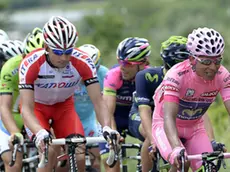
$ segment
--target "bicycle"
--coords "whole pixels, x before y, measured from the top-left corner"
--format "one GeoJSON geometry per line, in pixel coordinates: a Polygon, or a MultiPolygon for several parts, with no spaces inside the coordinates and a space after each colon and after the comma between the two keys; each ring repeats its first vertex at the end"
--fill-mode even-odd
{"type": "Polygon", "coordinates": [[[142,144],[136,144],[128,143],[125,143],[121,144],[120,163],[120,167],[122,170],[122,172],[128,172],[127,160],[136,160],[137,162],[136,168],[136,172],[140,172],[142,171],[141,158],[140,154],[141,150],[142,144]],[[137,150],[137,154],[134,156],[127,156],[127,152],[125,151],[128,149],[135,149],[137,150]]]}
{"type": "Polygon", "coordinates": [[[12,143],[14,148],[12,152],[11,159],[9,166],[11,166],[11,167],[15,164],[17,151],[19,150],[19,147],[23,152],[22,168],[22,172],[31,172],[36,171],[36,167],[38,163],[38,161],[36,162],[38,155],[34,157],[29,157],[27,153],[28,153],[28,148],[35,148],[35,144],[31,141],[29,140],[25,140],[23,145],[20,147],[18,138],[16,137],[15,137],[12,143]],[[34,165],[31,165],[32,164],[34,165]]]}
{"type": "MultiPolygon", "coordinates": [[[[193,160],[201,160],[202,162],[202,166],[195,172],[218,172],[220,169],[222,165],[225,170],[226,168],[226,164],[224,160],[225,159],[229,159],[230,157],[230,153],[224,153],[221,151],[220,151],[209,152],[211,153],[206,152],[201,154],[191,155],[187,155],[188,161],[193,160]]],[[[185,150],[183,149],[180,153],[182,168],[181,166],[181,171],[184,172],[184,167],[185,161],[184,154],[185,150]]]]}
{"type": "MultiPolygon", "coordinates": [[[[48,162],[48,149],[49,145],[63,145],[67,145],[68,155],[69,160],[70,164],[69,163],[70,171],[73,172],[77,172],[78,170],[76,162],[76,157],[75,150],[79,145],[84,144],[101,143],[106,141],[104,138],[104,137],[88,137],[84,138],[68,138],[56,139],[52,139],[50,144],[49,143],[49,138],[45,139],[45,148],[44,153],[43,153],[39,164],[38,165],[39,168],[41,168],[45,166],[48,162]]],[[[112,167],[116,164],[117,158],[117,151],[115,146],[113,146],[117,139],[112,137],[111,139],[106,136],[105,137],[108,141],[112,143],[112,149],[110,149],[109,156],[107,163],[110,167],[112,167]]]]}

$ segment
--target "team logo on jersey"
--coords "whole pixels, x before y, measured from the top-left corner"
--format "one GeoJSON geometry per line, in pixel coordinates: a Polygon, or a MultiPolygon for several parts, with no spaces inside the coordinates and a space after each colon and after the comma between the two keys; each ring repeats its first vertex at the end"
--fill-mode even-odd
{"type": "Polygon", "coordinates": [[[165,85],[164,88],[165,91],[170,91],[179,92],[179,89],[176,87],[172,85],[165,85]]]}
{"type": "Polygon", "coordinates": [[[145,79],[151,82],[156,82],[154,81],[158,82],[159,77],[158,74],[151,75],[148,71],[146,74],[145,72],[145,79]]]}
{"type": "Polygon", "coordinates": [[[181,72],[178,72],[178,75],[181,76],[189,72],[189,70],[185,70],[181,72]]]}
{"type": "Polygon", "coordinates": [[[78,81],[74,81],[76,82],[72,82],[66,83],[67,82],[53,83],[43,83],[45,84],[41,83],[35,84],[37,87],[42,88],[68,88],[76,86],[78,83],[78,81]]]}
{"type": "Polygon", "coordinates": [[[186,93],[186,97],[192,97],[194,95],[195,91],[194,89],[189,89],[191,88],[187,89],[186,93]]]}
{"type": "Polygon", "coordinates": [[[202,108],[198,108],[200,109],[194,109],[196,110],[190,109],[186,109],[182,111],[182,115],[184,115],[185,117],[186,114],[190,116],[192,116],[197,115],[197,116],[203,113],[201,112],[203,111],[202,108]]]}
{"type": "Polygon", "coordinates": [[[214,90],[216,91],[205,92],[200,95],[203,97],[216,97],[219,91],[218,90],[214,90]]]}
{"type": "Polygon", "coordinates": [[[177,81],[177,80],[173,78],[167,77],[166,80],[176,84],[177,85],[179,85],[179,81],[177,81]]]}
{"type": "Polygon", "coordinates": [[[228,82],[230,79],[230,75],[224,79],[224,82],[228,82]]]}

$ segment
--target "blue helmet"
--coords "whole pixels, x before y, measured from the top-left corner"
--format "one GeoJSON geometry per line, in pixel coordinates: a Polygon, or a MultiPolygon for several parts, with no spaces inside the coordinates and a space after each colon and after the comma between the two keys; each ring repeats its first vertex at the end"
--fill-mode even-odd
{"type": "Polygon", "coordinates": [[[151,52],[151,47],[147,39],[135,37],[129,37],[120,42],[117,49],[117,59],[129,62],[142,62],[146,61],[149,56],[151,52]]]}

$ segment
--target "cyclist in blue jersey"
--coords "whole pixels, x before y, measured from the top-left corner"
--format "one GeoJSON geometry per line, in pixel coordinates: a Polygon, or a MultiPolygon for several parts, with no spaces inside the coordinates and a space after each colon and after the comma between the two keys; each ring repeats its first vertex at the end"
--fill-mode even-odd
{"type": "MultiPolygon", "coordinates": [[[[148,41],[143,38],[131,37],[127,38],[120,42],[117,49],[117,54],[118,66],[115,66],[111,69],[110,69],[105,78],[104,83],[103,97],[108,108],[111,116],[112,122],[112,128],[116,129],[120,132],[129,128],[129,112],[131,108],[132,104],[132,95],[135,90],[135,77],[136,73],[148,67],[149,62],[148,61],[151,51],[151,47],[148,41]]],[[[105,160],[107,159],[109,150],[107,144],[100,144],[100,152],[107,172],[109,171],[120,172],[119,163],[117,163],[114,168],[110,168],[106,165],[105,160]]]]}
{"type": "MultiPolygon", "coordinates": [[[[77,113],[79,116],[84,128],[85,136],[87,137],[91,137],[98,136],[99,134],[97,122],[93,104],[90,99],[88,95],[87,90],[83,82],[81,85],[77,87],[74,94],[75,104],[75,109],[77,113]]],[[[108,70],[105,66],[101,65],[101,55],[99,49],[93,45],[89,44],[85,44],[81,46],[78,48],[82,51],[86,52],[93,61],[97,69],[97,74],[101,89],[101,92],[103,89],[103,84],[104,78],[108,70]]],[[[98,149],[94,150],[92,148],[92,153],[97,156],[97,160],[94,164],[94,168],[100,169],[100,163],[99,159],[100,159],[99,151],[98,149]]]]}
{"type": "MultiPolygon", "coordinates": [[[[152,67],[141,71],[137,74],[135,79],[136,83],[136,90],[133,95],[134,97],[133,105],[132,106],[129,117],[129,132],[137,138],[142,141],[144,141],[141,153],[142,165],[142,172],[148,172],[152,167],[152,161],[150,156],[148,156],[148,148],[151,144],[155,150],[155,146],[152,140],[152,128],[151,130],[152,122],[151,118],[154,108],[153,96],[155,91],[162,81],[166,73],[171,67],[180,62],[184,60],[188,59],[188,52],[186,48],[187,38],[180,36],[171,36],[168,40],[164,41],[161,45],[161,57],[164,62],[163,66],[156,67],[152,67]]],[[[210,140],[214,139],[213,131],[211,127],[208,115],[204,115],[204,120],[206,124],[206,129],[209,134],[210,140]]]]}

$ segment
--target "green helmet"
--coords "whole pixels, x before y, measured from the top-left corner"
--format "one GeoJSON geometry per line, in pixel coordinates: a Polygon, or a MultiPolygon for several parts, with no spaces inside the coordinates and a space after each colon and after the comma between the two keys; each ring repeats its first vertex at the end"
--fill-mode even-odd
{"type": "Polygon", "coordinates": [[[169,69],[174,65],[178,63],[184,61],[182,60],[188,59],[189,53],[187,49],[186,48],[187,38],[186,38],[182,36],[171,36],[168,40],[164,41],[161,45],[161,56],[165,64],[167,69],[169,69]]]}
{"type": "Polygon", "coordinates": [[[27,54],[28,54],[35,49],[40,48],[42,48],[44,44],[43,35],[42,36],[42,31],[41,29],[36,27],[36,28],[33,29],[32,33],[29,33],[25,39],[24,42],[24,53],[27,54]]]}

